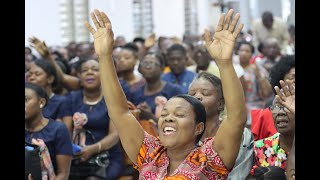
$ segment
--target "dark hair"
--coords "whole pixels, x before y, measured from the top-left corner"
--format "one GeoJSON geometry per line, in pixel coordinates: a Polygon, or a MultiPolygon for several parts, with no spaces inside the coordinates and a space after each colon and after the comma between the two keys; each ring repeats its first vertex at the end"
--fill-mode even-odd
{"type": "Polygon", "coordinates": [[[285,171],[281,168],[276,166],[272,166],[264,167],[261,166],[255,169],[254,170],[254,175],[256,178],[256,180],[286,180],[286,178],[285,171]]]}
{"type": "Polygon", "coordinates": [[[218,77],[212,74],[205,71],[204,71],[200,73],[194,78],[194,80],[198,79],[203,78],[210,82],[216,89],[218,97],[219,95],[220,97],[218,98],[224,99],[222,87],[221,79],[218,77]]]}
{"type": "Polygon", "coordinates": [[[121,48],[126,49],[132,52],[135,57],[138,58],[138,50],[139,50],[137,46],[138,45],[136,45],[133,43],[127,43],[121,48]]]}
{"type": "Polygon", "coordinates": [[[85,59],[79,60],[77,63],[76,61],[77,65],[76,63],[75,68],[77,72],[77,73],[81,73],[81,68],[82,64],[83,64],[88,61],[90,60],[94,60],[98,62],[98,60],[90,58],[91,59],[85,59]]]}
{"type": "Polygon", "coordinates": [[[54,88],[58,86],[60,82],[60,80],[59,80],[55,69],[50,63],[45,60],[41,59],[38,59],[34,61],[34,64],[44,70],[46,74],[50,75],[48,76],[53,76],[54,78],[53,82],[52,83],[52,88],[54,88]]]}
{"type": "Polygon", "coordinates": [[[273,19],[273,14],[269,11],[265,11],[264,13],[263,11],[262,18],[263,19],[273,19]]]}
{"type": "Polygon", "coordinates": [[[240,49],[241,45],[245,45],[243,44],[248,45],[251,47],[251,51],[252,55],[253,55],[255,51],[255,47],[249,42],[245,41],[241,41],[239,44],[239,46],[238,51],[240,49]]]}
{"type": "Polygon", "coordinates": [[[174,44],[167,49],[167,54],[169,54],[173,51],[180,51],[185,57],[187,52],[186,51],[186,50],[182,45],[178,44],[174,44]]]}
{"type": "MultiPolygon", "coordinates": [[[[165,66],[165,61],[164,57],[161,53],[157,52],[155,52],[149,51],[151,52],[147,52],[145,55],[145,56],[150,55],[154,55],[160,64],[162,68],[163,67],[165,66]]],[[[142,58],[142,60],[141,63],[143,60],[142,58]]]]}
{"type": "Polygon", "coordinates": [[[133,42],[139,42],[144,43],[145,41],[145,39],[141,37],[137,37],[133,39],[133,42]]]}
{"type": "Polygon", "coordinates": [[[25,49],[28,49],[29,53],[32,54],[32,49],[31,48],[26,46],[25,49]]]}
{"type": "Polygon", "coordinates": [[[284,77],[291,69],[295,67],[295,55],[285,55],[287,56],[283,56],[278,63],[277,63],[271,68],[269,76],[270,78],[270,83],[275,94],[276,94],[275,90],[274,89],[275,86],[281,87],[279,81],[284,79],[284,77]]]}
{"type": "Polygon", "coordinates": [[[43,98],[47,101],[46,102],[43,107],[45,107],[47,104],[49,100],[49,98],[46,92],[41,86],[31,83],[26,82],[25,84],[25,88],[27,88],[33,90],[36,94],[38,98],[43,98]]]}
{"type": "Polygon", "coordinates": [[[195,115],[195,122],[198,123],[203,122],[204,124],[204,128],[201,134],[199,134],[196,138],[196,143],[198,143],[204,133],[205,129],[206,119],[206,112],[204,107],[200,101],[194,97],[186,94],[181,94],[173,97],[174,98],[181,98],[185,100],[191,104],[193,108],[195,115]]]}
{"type": "Polygon", "coordinates": [[[260,53],[263,54],[264,53],[263,50],[265,46],[263,42],[261,42],[259,43],[257,48],[260,53]]]}

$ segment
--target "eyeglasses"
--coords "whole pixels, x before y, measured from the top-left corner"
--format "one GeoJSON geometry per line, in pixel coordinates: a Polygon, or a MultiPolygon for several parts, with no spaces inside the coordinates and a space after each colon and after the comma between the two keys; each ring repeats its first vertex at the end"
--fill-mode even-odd
{"type": "Polygon", "coordinates": [[[154,61],[150,62],[146,61],[142,61],[140,64],[141,67],[145,67],[149,66],[149,67],[153,68],[157,66],[159,67],[162,65],[158,62],[154,61]]]}
{"type": "Polygon", "coordinates": [[[281,105],[273,105],[269,106],[270,111],[274,111],[279,112],[281,109],[285,112],[290,112],[289,109],[288,109],[285,107],[281,105]]]}

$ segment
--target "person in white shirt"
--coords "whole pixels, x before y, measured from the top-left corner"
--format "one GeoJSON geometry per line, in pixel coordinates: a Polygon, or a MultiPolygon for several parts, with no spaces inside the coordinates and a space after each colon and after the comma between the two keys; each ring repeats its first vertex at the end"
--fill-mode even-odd
{"type": "Polygon", "coordinates": [[[287,54],[287,48],[289,41],[289,35],[288,28],[285,22],[281,19],[277,17],[274,17],[272,13],[268,11],[267,11],[262,14],[262,18],[257,20],[253,23],[253,42],[255,47],[257,48],[258,44],[261,43],[267,39],[273,37],[277,39],[279,43],[281,51],[281,54],[287,54]]]}

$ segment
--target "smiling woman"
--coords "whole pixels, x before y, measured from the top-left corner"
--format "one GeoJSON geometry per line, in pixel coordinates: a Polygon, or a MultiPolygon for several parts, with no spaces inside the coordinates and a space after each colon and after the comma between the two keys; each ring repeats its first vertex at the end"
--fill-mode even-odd
{"type": "Polygon", "coordinates": [[[121,89],[112,58],[112,53],[114,41],[112,28],[109,20],[105,13],[96,10],[90,14],[96,29],[92,28],[87,21],[85,25],[94,37],[94,41],[95,51],[99,57],[101,82],[103,95],[107,106],[113,108],[108,108],[109,116],[118,132],[124,149],[128,156],[139,171],[141,179],[169,179],[173,178],[188,179],[226,179],[235,162],[239,149],[242,135],[246,121],[246,113],[243,89],[232,64],[232,53],[235,43],[237,37],[243,27],[243,23],[236,28],[240,15],[236,14],[233,19],[233,10],[231,10],[225,15],[223,14],[220,19],[213,39],[208,31],[205,32],[205,36],[206,46],[211,56],[215,59],[220,71],[226,105],[228,109],[228,118],[222,124],[214,138],[210,137],[204,140],[201,146],[197,145],[205,129],[206,114],[205,109],[199,100],[188,95],[176,96],[168,100],[164,107],[158,122],[159,138],[156,138],[146,133],[128,108],[127,101],[125,95],[121,89]]]}

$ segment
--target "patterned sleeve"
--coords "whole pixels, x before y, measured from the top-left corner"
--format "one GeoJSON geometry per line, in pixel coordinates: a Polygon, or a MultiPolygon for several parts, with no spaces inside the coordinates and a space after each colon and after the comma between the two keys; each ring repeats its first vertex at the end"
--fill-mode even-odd
{"type": "Polygon", "coordinates": [[[134,164],[133,167],[139,171],[140,171],[144,163],[147,163],[153,160],[156,156],[161,148],[162,150],[163,148],[163,146],[161,146],[160,141],[159,139],[155,137],[150,135],[145,131],[144,132],[144,138],[143,143],[140,148],[139,154],[138,155],[137,160],[134,164]]]}
{"type": "Polygon", "coordinates": [[[218,153],[213,149],[212,145],[214,142],[214,138],[210,137],[204,140],[204,142],[200,148],[200,151],[204,153],[206,157],[208,165],[208,167],[213,169],[213,171],[214,171],[221,176],[226,176],[229,172],[225,165],[224,164],[218,153]]]}

